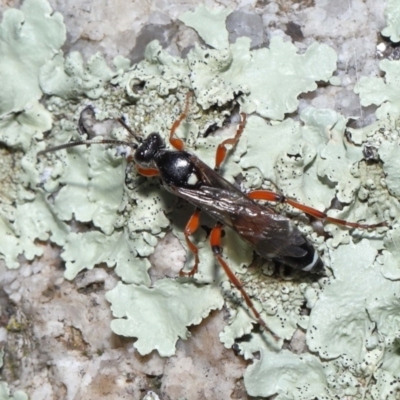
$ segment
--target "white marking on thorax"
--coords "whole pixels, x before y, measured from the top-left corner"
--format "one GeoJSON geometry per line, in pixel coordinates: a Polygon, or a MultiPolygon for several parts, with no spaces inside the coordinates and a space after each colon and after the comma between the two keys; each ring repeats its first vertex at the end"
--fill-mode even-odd
{"type": "Polygon", "coordinates": [[[194,185],[198,183],[198,178],[195,173],[191,173],[187,180],[187,184],[192,185],[194,185]]]}

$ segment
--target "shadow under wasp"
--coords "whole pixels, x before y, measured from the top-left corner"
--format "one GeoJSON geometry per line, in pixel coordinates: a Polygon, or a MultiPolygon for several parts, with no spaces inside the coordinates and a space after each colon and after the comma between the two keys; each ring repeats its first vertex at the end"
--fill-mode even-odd
{"type": "Polygon", "coordinates": [[[285,203],[317,219],[354,228],[366,229],[386,226],[386,222],[370,225],[329,217],[326,213],[299,203],[276,192],[265,190],[256,190],[244,193],[217,173],[226,156],[229,144],[233,148],[239,140],[246,124],[247,114],[241,113],[241,120],[234,137],[222,141],[217,148],[214,168],[209,167],[196,156],[184,150],[184,142],[174,135],[183,120],[187,117],[192,96],[190,91],[186,97],[185,105],[182,113],[172,126],[169,135],[169,141],[174,150],[168,150],[159,133],[152,133],[145,138],[132,131],[122,118],[117,119],[136,141],[132,142],[111,139],[75,141],[43,150],[38,155],[80,145],[106,144],[125,145],[135,150],[128,160],[133,161],[139,173],[147,177],[158,176],[166,190],[186,200],[195,206],[195,210],[188,222],[184,231],[184,235],[189,249],[194,255],[194,264],[190,271],[181,270],[179,275],[192,277],[198,270],[199,260],[198,249],[189,237],[195,233],[199,226],[201,210],[206,212],[216,220],[216,224],[211,231],[209,240],[214,257],[221,266],[231,282],[239,291],[259,324],[277,339],[279,339],[268,327],[241,283],[222,256],[221,238],[223,226],[228,226],[238,233],[242,239],[249,243],[261,257],[277,261],[294,269],[317,273],[323,271],[323,263],[315,249],[290,219],[277,213],[270,207],[260,204],[257,200],[279,203],[285,203]]]}

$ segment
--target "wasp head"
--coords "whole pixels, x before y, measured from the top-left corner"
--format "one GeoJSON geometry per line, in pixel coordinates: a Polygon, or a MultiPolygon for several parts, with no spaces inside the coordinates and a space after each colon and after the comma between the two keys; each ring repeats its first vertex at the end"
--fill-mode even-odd
{"type": "Polygon", "coordinates": [[[134,155],[134,159],[136,163],[143,167],[151,167],[153,163],[156,153],[161,149],[165,147],[165,143],[164,142],[158,133],[152,133],[140,144],[136,150],[134,155]]]}

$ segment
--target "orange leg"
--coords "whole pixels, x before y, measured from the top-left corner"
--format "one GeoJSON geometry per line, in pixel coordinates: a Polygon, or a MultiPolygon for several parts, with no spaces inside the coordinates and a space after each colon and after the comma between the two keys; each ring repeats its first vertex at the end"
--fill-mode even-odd
{"type": "Polygon", "coordinates": [[[298,209],[309,215],[322,220],[324,222],[333,223],[354,228],[370,229],[384,226],[388,226],[386,222],[382,222],[377,224],[363,224],[330,217],[326,214],[314,208],[304,205],[293,200],[289,199],[282,195],[271,191],[265,190],[256,190],[247,194],[250,199],[257,200],[263,200],[276,202],[280,203],[285,202],[293,207],[298,209]]]}
{"type": "Polygon", "coordinates": [[[138,165],[136,165],[136,168],[139,173],[144,176],[148,177],[152,177],[157,176],[159,175],[159,171],[157,169],[153,168],[144,168],[138,165]]]}
{"type": "Polygon", "coordinates": [[[254,304],[249,296],[244,289],[243,285],[230,268],[221,255],[221,241],[222,225],[218,222],[211,232],[210,237],[210,242],[214,256],[219,263],[221,265],[232,284],[239,290],[247,305],[249,307],[258,323],[266,330],[278,341],[279,337],[269,329],[267,325],[259,313],[255,308],[254,304]]]}
{"type": "Polygon", "coordinates": [[[179,276],[193,276],[198,270],[199,258],[198,253],[198,249],[188,237],[195,232],[199,228],[200,214],[200,209],[196,209],[195,211],[189,220],[186,226],[184,233],[187,244],[190,250],[194,254],[195,260],[195,264],[189,272],[184,272],[183,269],[179,272],[179,276]]]}
{"type": "Polygon", "coordinates": [[[170,131],[170,135],[169,139],[172,146],[176,148],[178,151],[182,151],[184,148],[184,143],[181,139],[174,137],[174,135],[177,129],[180,125],[183,120],[187,117],[191,96],[192,98],[192,93],[188,92],[186,96],[185,105],[184,111],[182,113],[179,117],[174,123],[170,131]]]}
{"type": "Polygon", "coordinates": [[[214,168],[217,172],[226,156],[227,150],[226,145],[231,145],[234,147],[240,138],[246,124],[247,117],[246,114],[242,113],[241,112],[241,116],[242,120],[238,127],[237,131],[234,137],[225,140],[221,143],[219,145],[217,149],[216,155],[215,166],[214,168]]]}

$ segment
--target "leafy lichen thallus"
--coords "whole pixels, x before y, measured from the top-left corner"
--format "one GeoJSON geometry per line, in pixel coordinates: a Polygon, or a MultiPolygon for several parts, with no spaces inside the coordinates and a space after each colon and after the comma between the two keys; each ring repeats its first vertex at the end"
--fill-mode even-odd
{"type": "Polygon", "coordinates": [[[169,143],[176,150],[168,150],[159,133],[153,133],[144,138],[134,133],[122,119],[117,120],[131,133],[136,142],[130,142],[108,139],[75,141],[41,151],[41,154],[80,145],[107,144],[128,146],[135,149],[132,159],[139,173],[147,177],[158,176],[166,190],[192,203],[196,209],[187,224],[184,233],[187,244],[194,257],[194,265],[190,271],[180,270],[180,276],[192,276],[197,272],[199,262],[198,249],[189,237],[199,228],[200,212],[205,211],[217,221],[210,235],[210,243],[214,256],[232,283],[240,292],[249,308],[260,325],[277,339],[279,339],[267,326],[241,283],[222,256],[221,239],[223,225],[231,228],[253,247],[260,256],[278,261],[295,269],[312,272],[321,272],[323,265],[318,253],[306,238],[288,218],[276,213],[273,209],[258,203],[257,200],[261,200],[280,203],[284,202],[302,211],[311,216],[327,222],[339,224],[355,228],[372,228],[387,225],[383,223],[372,225],[356,223],[330,217],[326,214],[313,208],[303,205],[280,194],[266,190],[255,190],[245,194],[217,173],[227,153],[227,145],[235,146],[244,130],[246,122],[246,115],[241,113],[241,121],[234,137],[223,141],[217,148],[214,168],[211,168],[194,155],[184,150],[184,142],[175,136],[175,132],[181,123],[187,116],[192,95],[188,92],[183,112],[172,125],[169,136],[169,143]]]}

